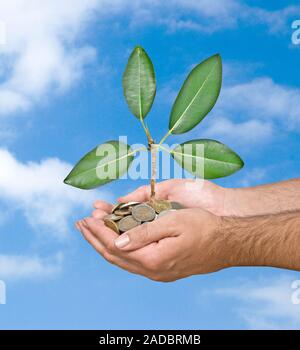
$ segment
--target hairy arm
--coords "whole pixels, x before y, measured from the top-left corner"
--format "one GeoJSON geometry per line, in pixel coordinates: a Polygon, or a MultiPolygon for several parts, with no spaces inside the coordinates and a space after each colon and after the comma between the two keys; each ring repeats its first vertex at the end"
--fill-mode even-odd
{"type": "Polygon", "coordinates": [[[294,179],[292,180],[284,181],[276,183],[247,188],[225,189],[224,204],[224,210],[223,215],[240,216],[248,216],[272,213],[279,213],[285,211],[300,210],[300,179],[294,179]]]}
{"type": "Polygon", "coordinates": [[[223,237],[222,244],[227,253],[227,264],[230,266],[268,266],[296,270],[300,271],[300,209],[292,212],[287,212],[249,217],[223,217],[221,220],[220,233],[223,237]]]}

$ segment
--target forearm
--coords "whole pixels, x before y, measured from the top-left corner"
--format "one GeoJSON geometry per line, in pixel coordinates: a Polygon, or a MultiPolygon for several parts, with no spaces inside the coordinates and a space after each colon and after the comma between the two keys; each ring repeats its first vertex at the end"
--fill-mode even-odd
{"type": "Polygon", "coordinates": [[[221,220],[220,232],[223,242],[222,242],[225,254],[226,266],[269,266],[296,270],[300,270],[300,210],[297,211],[278,214],[274,214],[240,218],[234,217],[223,217],[221,220]]]}
{"type": "Polygon", "coordinates": [[[287,211],[300,210],[300,178],[286,181],[254,187],[231,189],[225,189],[224,210],[225,215],[238,216],[248,216],[282,212],[287,211]]]}

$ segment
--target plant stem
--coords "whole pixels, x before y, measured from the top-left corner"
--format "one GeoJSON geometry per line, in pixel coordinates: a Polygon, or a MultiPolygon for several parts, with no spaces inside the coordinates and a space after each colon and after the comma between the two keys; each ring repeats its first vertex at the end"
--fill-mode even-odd
{"type": "Polygon", "coordinates": [[[151,193],[150,199],[152,202],[155,198],[155,193],[156,177],[157,171],[156,166],[157,146],[154,141],[147,126],[146,126],[142,117],[140,117],[140,120],[147,137],[148,143],[148,151],[150,152],[151,160],[151,181],[150,179],[151,193]]]}
{"type": "Polygon", "coordinates": [[[157,149],[158,149],[156,144],[152,143],[150,146],[151,158],[151,195],[150,200],[154,200],[155,198],[155,187],[156,183],[157,167],[156,156],[157,158],[157,149]]]}

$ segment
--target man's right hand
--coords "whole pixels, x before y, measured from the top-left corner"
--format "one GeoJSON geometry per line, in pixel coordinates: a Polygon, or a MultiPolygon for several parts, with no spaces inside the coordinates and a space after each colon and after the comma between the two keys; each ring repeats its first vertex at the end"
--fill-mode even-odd
{"type": "MultiPolygon", "coordinates": [[[[224,205],[226,193],[226,189],[206,180],[195,180],[173,179],[165,181],[156,184],[155,190],[156,190],[156,199],[164,199],[178,202],[186,208],[200,208],[208,211],[216,215],[226,215],[224,205]]],[[[149,200],[151,191],[149,186],[142,186],[131,193],[119,198],[118,201],[123,202],[135,201],[144,202],[149,200]]]]}

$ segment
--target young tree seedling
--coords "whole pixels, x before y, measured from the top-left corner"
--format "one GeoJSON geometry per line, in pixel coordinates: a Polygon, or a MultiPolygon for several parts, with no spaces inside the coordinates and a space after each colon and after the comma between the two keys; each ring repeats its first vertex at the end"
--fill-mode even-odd
{"type": "MultiPolygon", "coordinates": [[[[140,122],[145,132],[147,139],[147,147],[141,150],[148,150],[151,155],[151,200],[155,202],[156,158],[158,149],[168,151],[179,165],[196,177],[211,179],[221,178],[232,174],[241,169],[244,164],[242,160],[236,153],[223,143],[209,139],[196,139],[184,142],[170,150],[162,145],[171,134],[176,135],[182,134],[191,130],[202,121],[207,114],[212,110],[219,96],[222,83],[222,61],[219,54],[210,57],[193,68],[186,79],[172,107],[169,120],[169,129],[161,140],[156,144],[145,122],[145,119],[152,107],[156,93],[156,79],[153,64],[143,47],[137,46],[130,55],[122,80],[125,99],[131,112],[140,122]],[[204,152],[197,152],[197,146],[201,146],[204,152]],[[198,162],[203,166],[197,167],[198,162]]],[[[98,146],[85,155],[75,166],[63,182],[67,184],[82,189],[90,189],[98,187],[120,177],[127,172],[136,155],[141,149],[134,150],[128,145],[120,141],[112,140],[98,146]]]]}

